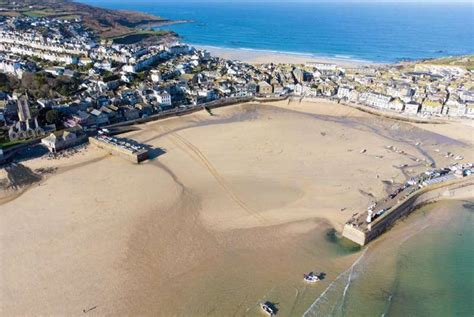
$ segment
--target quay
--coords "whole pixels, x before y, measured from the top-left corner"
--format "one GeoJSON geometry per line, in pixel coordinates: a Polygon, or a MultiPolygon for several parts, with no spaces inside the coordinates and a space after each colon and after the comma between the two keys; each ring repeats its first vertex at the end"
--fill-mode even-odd
{"type": "Polygon", "coordinates": [[[420,205],[444,199],[450,199],[458,197],[472,197],[474,193],[474,174],[473,164],[465,164],[461,166],[454,166],[438,170],[432,170],[421,174],[409,180],[397,189],[386,198],[375,203],[368,207],[367,211],[354,216],[345,224],[342,235],[346,238],[362,246],[375,239],[389,229],[400,218],[408,215],[420,205]]]}
{"type": "Polygon", "coordinates": [[[149,150],[143,145],[131,140],[104,135],[99,135],[94,137],[89,137],[89,141],[91,144],[112,154],[119,156],[135,163],[139,163],[149,158],[149,150]]]}
{"type": "Polygon", "coordinates": [[[204,110],[211,114],[213,109],[249,102],[257,102],[261,103],[279,101],[288,99],[292,95],[286,94],[287,95],[277,96],[270,95],[266,97],[256,96],[229,97],[199,104],[182,106],[167,110],[145,117],[138,118],[102,126],[102,128],[111,129],[118,127],[144,123],[166,119],[173,117],[177,117],[204,110]]]}

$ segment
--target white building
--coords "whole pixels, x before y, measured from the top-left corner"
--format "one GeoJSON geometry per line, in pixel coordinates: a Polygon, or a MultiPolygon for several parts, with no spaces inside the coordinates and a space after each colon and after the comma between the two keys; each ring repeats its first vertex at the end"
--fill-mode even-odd
{"type": "Polygon", "coordinates": [[[54,62],[59,62],[65,64],[78,64],[78,56],[66,54],[62,54],[54,52],[37,50],[26,47],[16,46],[12,46],[9,50],[10,53],[21,55],[38,57],[38,58],[54,62]]]}
{"type": "Polygon", "coordinates": [[[423,101],[421,109],[421,113],[425,115],[441,115],[443,109],[443,105],[440,103],[441,102],[428,100],[424,102],[423,101]]]}
{"type": "Polygon", "coordinates": [[[193,50],[190,46],[182,44],[177,44],[168,48],[168,49],[170,53],[175,55],[182,54],[189,54],[193,52],[193,50]]]}
{"type": "Polygon", "coordinates": [[[351,93],[351,89],[346,87],[339,87],[338,90],[337,94],[337,98],[342,99],[347,98],[345,99],[349,99],[351,93]]]}
{"type": "Polygon", "coordinates": [[[156,70],[152,70],[151,73],[151,78],[152,82],[156,83],[161,81],[162,80],[161,75],[161,73],[160,72],[156,70]]]}
{"type": "Polygon", "coordinates": [[[82,55],[86,56],[89,50],[94,44],[90,43],[86,43],[76,44],[66,42],[62,43],[52,43],[53,41],[47,38],[45,42],[42,37],[38,37],[32,38],[28,37],[28,34],[8,32],[0,32],[0,43],[13,46],[22,46],[30,48],[36,50],[53,52],[59,54],[82,55]]]}
{"type": "Polygon", "coordinates": [[[466,112],[465,112],[467,117],[472,118],[474,118],[474,104],[470,104],[466,106],[466,112]]]}
{"type": "Polygon", "coordinates": [[[157,93],[155,93],[155,97],[156,97],[158,103],[163,106],[170,106],[172,105],[171,96],[168,92],[164,91],[163,92],[157,93]]]}
{"type": "Polygon", "coordinates": [[[416,115],[420,110],[421,105],[418,103],[412,101],[405,104],[404,112],[407,114],[414,115],[416,115]]]}
{"type": "Polygon", "coordinates": [[[142,56],[138,59],[132,58],[129,60],[129,64],[123,66],[122,69],[123,71],[132,73],[139,72],[148,68],[155,63],[161,58],[161,52],[153,52],[146,55],[142,56]]]}
{"type": "Polygon", "coordinates": [[[413,96],[414,92],[414,91],[411,87],[407,85],[402,85],[404,86],[399,86],[393,87],[391,86],[386,88],[386,93],[394,98],[410,98],[413,96]]]}
{"type": "Polygon", "coordinates": [[[474,102],[474,91],[461,91],[460,95],[459,96],[462,101],[467,102],[474,102]]]}
{"type": "Polygon", "coordinates": [[[27,67],[25,65],[18,61],[6,59],[0,59],[0,72],[4,73],[11,74],[21,79],[23,74],[24,70],[27,67]]]}
{"type": "Polygon", "coordinates": [[[461,117],[465,115],[466,111],[466,105],[459,100],[458,98],[451,95],[450,97],[445,104],[445,105],[443,109],[443,114],[454,117],[461,117]]]}
{"type": "Polygon", "coordinates": [[[467,109],[466,104],[460,103],[456,104],[458,105],[454,105],[452,104],[448,106],[444,106],[448,108],[447,113],[448,116],[455,117],[461,117],[466,116],[467,109]]]}
{"type": "Polygon", "coordinates": [[[381,109],[388,109],[389,107],[389,102],[391,101],[392,97],[381,94],[368,92],[363,92],[365,93],[362,93],[359,99],[361,102],[369,106],[381,109]]]}
{"type": "Polygon", "coordinates": [[[72,132],[66,131],[62,131],[64,132],[52,133],[46,137],[41,140],[41,143],[48,148],[50,152],[54,153],[61,150],[77,145],[87,140],[87,136],[84,134],[79,134],[72,132]]]}
{"type": "Polygon", "coordinates": [[[313,67],[319,70],[328,71],[334,71],[337,69],[337,65],[333,64],[321,63],[311,62],[307,62],[306,65],[312,67],[313,67]]]}
{"type": "Polygon", "coordinates": [[[356,90],[355,89],[351,91],[349,95],[349,101],[352,102],[357,103],[359,99],[360,93],[356,90]]]}

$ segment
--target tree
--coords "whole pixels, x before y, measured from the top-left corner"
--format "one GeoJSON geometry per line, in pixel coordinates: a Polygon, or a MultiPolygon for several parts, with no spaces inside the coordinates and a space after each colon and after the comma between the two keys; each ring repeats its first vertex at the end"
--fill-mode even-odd
{"type": "Polygon", "coordinates": [[[45,118],[47,123],[52,124],[56,124],[60,122],[60,114],[58,110],[53,109],[48,111],[47,110],[45,118]]]}
{"type": "Polygon", "coordinates": [[[14,89],[18,88],[19,86],[19,81],[15,77],[2,73],[0,73],[0,91],[6,92],[8,93],[12,93],[14,89]]]}

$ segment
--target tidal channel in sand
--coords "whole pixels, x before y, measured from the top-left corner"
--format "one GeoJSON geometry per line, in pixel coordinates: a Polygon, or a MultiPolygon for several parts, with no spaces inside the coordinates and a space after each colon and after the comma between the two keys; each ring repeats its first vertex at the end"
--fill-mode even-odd
{"type": "MultiPolygon", "coordinates": [[[[267,300],[276,303],[281,316],[301,315],[340,274],[350,268],[363,252],[349,245],[342,244],[334,234],[352,214],[364,208],[375,198],[383,197],[390,186],[426,169],[426,162],[444,166],[451,162],[435,150],[439,148],[464,156],[466,161],[473,161],[472,143],[455,140],[450,134],[461,129],[472,134],[472,126],[454,125],[440,129],[375,117],[352,108],[330,103],[284,102],[269,104],[244,104],[215,110],[213,117],[204,112],[146,124],[124,135],[162,150],[163,154],[138,166],[90,147],[83,154],[55,162],[42,159],[23,162],[29,169],[57,168],[56,172],[31,185],[23,194],[0,205],[1,310],[4,315],[82,315],[84,310],[100,315],[257,315],[259,301],[267,300]],[[303,284],[302,274],[309,271],[326,272],[326,278],[315,286],[303,284]],[[388,144],[401,149],[404,154],[388,150],[388,144]]],[[[1,196],[15,195],[9,188],[1,196]]]]}

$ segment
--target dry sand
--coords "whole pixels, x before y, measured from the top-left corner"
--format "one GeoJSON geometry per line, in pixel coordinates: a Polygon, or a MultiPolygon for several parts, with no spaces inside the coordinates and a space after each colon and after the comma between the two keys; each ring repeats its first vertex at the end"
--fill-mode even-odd
{"type": "MultiPolygon", "coordinates": [[[[21,196],[10,190],[3,193],[8,200],[0,201],[0,314],[5,315],[84,315],[83,310],[90,314],[103,315],[258,315],[258,302],[265,300],[276,302],[282,316],[300,315],[341,271],[345,271],[360,254],[331,241],[327,234],[331,228],[341,229],[348,218],[385,194],[388,179],[400,183],[408,174],[419,172],[427,168],[413,159],[433,161],[441,166],[453,161],[434,151],[439,148],[464,156],[467,161],[473,161],[472,145],[451,139],[461,129],[467,134],[472,132],[472,126],[453,124],[425,127],[372,116],[349,107],[326,102],[282,102],[270,104],[247,104],[218,109],[212,117],[204,112],[147,124],[126,136],[164,150],[163,154],[138,166],[90,147],[84,153],[59,161],[35,160],[22,163],[32,171],[45,166],[59,169],[23,190],[21,196]],[[327,278],[316,286],[307,286],[302,281],[302,273],[313,270],[327,272],[327,278]],[[385,149],[392,144],[407,154],[401,154],[385,149]],[[401,164],[407,164],[406,169],[397,168],[401,164]]],[[[0,181],[6,182],[7,173],[3,170],[0,181]]]]}
{"type": "Polygon", "coordinates": [[[200,45],[192,45],[197,48],[209,51],[213,56],[217,56],[225,59],[236,60],[254,64],[273,63],[277,64],[281,63],[302,64],[309,62],[335,64],[342,67],[353,67],[367,65],[374,65],[374,63],[367,61],[341,58],[319,57],[313,55],[297,54],[255,50],[237,49],[224,48],[200,45]]]}

